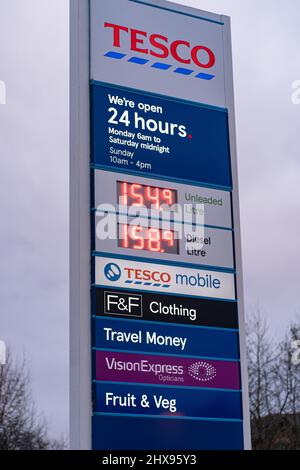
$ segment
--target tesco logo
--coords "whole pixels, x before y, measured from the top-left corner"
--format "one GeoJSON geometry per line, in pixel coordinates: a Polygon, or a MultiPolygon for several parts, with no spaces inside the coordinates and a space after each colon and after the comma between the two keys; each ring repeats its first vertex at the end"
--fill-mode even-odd
{"type": "Polygon", "coordinates": [[[141,281],[145,282],[150,281],[150,282],[168,284],[171,282],[171,276],[169,273],[156,271],[145,270],[130,268],[124,268],[124,269],[127,274],[127,276],[128,280],[141,281]]]}
{"type": "Polygon", "coordinates": [[[132,51],[162,59],[166,59],[171,56],[177,63],[186,65],[193,64],[200,69],[211,69],[216,63],[216,58],[214,52],[207,46],[199,44],[195,45],[186,40],[181,39],[170,41],[168,37],[164,35],[155,33],[150,35],[145,31],[111,23],[105,21],[104,27],[111,31],[112,45],[117,48],[121,48],[125,42],[129,43],[130,49],[132,51]]]}

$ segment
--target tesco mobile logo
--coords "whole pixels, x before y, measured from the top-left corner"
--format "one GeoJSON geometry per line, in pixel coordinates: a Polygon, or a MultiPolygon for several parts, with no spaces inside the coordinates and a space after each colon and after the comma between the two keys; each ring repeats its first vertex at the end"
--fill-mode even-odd
{"type": "Polygon", "coordinates": [[[104,271],[105,277],[109,280],[114,282],[118,281],[121,277],[121,270],[119,266],[117,264],[113,263],[110,263],[105,266],[104,271]]]}
{"type": "Polygon", "coordinates": [[[157,288],[170,288],[172,283],[179,286],[187,287],[212,289],[217,290],[221,288],[221,283],[220,279],[212,274],[203,274],[198,271],[197,275],[186,273],[188,274],[175,272],[174,276],[164,268],[160,269],[157,265],[157,269],[141,269],[127,266],[120,268],[120,266],[114,263],[107,263],[104,268],[104,274],[107,280],[113,282],[117,282],[123,277],[122,281],[126,286],[135,285],[140,287],[145,286],[149,287],[150,286],[157,288]]]}
{"type": "MultiPolygon", "coordinates": [[[[202,71],[195,76],[200,79],[209,80],[214,79],[214,75],[207,73],[203,73],[203,69],[208,71],[214,67],[216,63],[216,57],[213,51],[207,46],[200,44],[193,45],[187,40],[181,39],[170,41],[168,37],[164,35],[156,33],[149,34],[145,31],[111,23],[105,21],[104,27],[111,31],[112,47],[122,49],[125,44],[128,51],[128,46],[133,53],[138,53],[147,56],[147,59],[133,56],[128,59],[129,62],[141,65],[147,64],[154,68],[162,70],[169,70],[173,66],[165,62],[161,62],[161,60],[167,60],[171,57],[177,62],[179,67],[172,71],[184,75],[191,75],[196,71],[185,67],[190,66],[197,69],[202,71]],[[159,59],[159,62],[152,62],[151,59],[155,60],[159,59]]],[[[109,51],[104,56],[114,59],[121,59],[125,58],[127,54],[121,52],[109,51]]]]}
{"type": "MultiPolygon", "coordinates": [[[[142,285],[158,287],[163,287],[167,288],[170,287],[171,280],[171,276],[168,272],[163,272],[146,269],[138,269],[126,267],[124,269],[124,273],[126,277],[125,284],[131,284],[142,285]]],[[[109,281],[116,282],[121,278],[122,274],[121,268],[117,264],[113,263],[108,263],[104,268],[104,275],[109,281]]]]}

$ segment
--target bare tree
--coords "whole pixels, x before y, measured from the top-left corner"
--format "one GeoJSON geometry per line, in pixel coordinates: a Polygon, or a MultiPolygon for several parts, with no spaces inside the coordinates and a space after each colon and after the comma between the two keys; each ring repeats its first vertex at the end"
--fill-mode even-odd
{"type": "Polygon", "coordinates": [[[8,351],[6,365],[0,365],[0,450],[47,450],[65,448],[64,442],[52,440],[48,437],[48,430],[46,422],[37,413],[31,397],[30,388],[30,382],[25,363],[19,364],[12,360],[12,356],[10,351],[8,351]]]}
{"type": "Polygon", "coordinates": [[[281,370],[285,375],[287,381],[286,386],[289,391],[289,397],[287,405],[287,411],[289,416],[290,426],[290,448],[300,450],[300,367],[293,363],[292,359],[294,351],[293,345],[295,341],[300,341],[300,320],[292,324],[291,325],[285,338],[281,345],[282,357],[281,370]]]}
{"type": "Polygon", "coordinates": [[[273,385],[272,381],[276,364],[276,353],[273,348],[272,343],[269,338],[267,322],[263,319],[261,312],[257,309],[251,316],[248,322],[247,327],[248,362],[249,378],[250,411],[252,427],[252,442],[254,448],[260,448],[260,444],[266,442],[266,436],[270,437],[265,421],[265,417],[273,413],[273,385]]]}
{"type": "Polygon", "coordinates": [[[299,437],[300,373],[299,369],[292,364],[292,339],[299,339],[300,327],[292,326],[289,332],[283,340],[277,341],[270,336],[270,330],[267,322],[258,308],[249,318],[247,326],[247,335],[250,407],[252,431],[252,440],[253,448],[262,450],[277,449],[300,449],[299,437]]]}

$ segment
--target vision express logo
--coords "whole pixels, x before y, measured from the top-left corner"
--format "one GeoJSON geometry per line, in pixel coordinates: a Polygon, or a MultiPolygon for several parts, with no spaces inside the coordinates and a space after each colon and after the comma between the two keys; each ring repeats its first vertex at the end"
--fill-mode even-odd
{"type": "Polygon", "coordinates": [[[205,274],[203,275],[199,273],[192,275],[177,273],[173,276],[167,269],[163,271],[159,269],[140,269],[125,266],[123,269],[116,263],[107,263],[104,268],[104,272],[105,278],[113,283],[123,280],[126,285],[145,286],[152,286],[158,288],[169,289],[174,282],[177,285],[213,289],[220,289],[221,283],[219,279],[211,274],[205,274]]]}
{"type": "Polygon", "coordinates": [[[206,358],[198,359],[181,356],[180,357],[170,356],[146,355],[139,353],[122,353],[114,352],[96,351],[96,380],[103,381],[128,382],[150,384],[157,384],[176,385],[198,387],[209,387],[235,390],[239,390],[241,385],[240,380],[240,370],[238,361],[211,360],[206,358]]]}
{"type": "Polygon", "coordinates": [[[111,44],[114,49],[107,52],[105,57],[115,60],[126,60],[132,64],[136,64],[140,66],[147,66],[160,71],[167,71],[186,76],[193,76],[200,79],[209,81],[215,78],[215,74],[207,72],[212,70],[216,63],[216,57],[211,48],[201,44],[193,44],[189,41],[185,39],[170,40],[165,34],[157,33],[149,33],[139,28],[130,28],[124,25],[119,25],[109,22],[105,22],[103,26],[110,38],[111,44]],[[169,63],[171,58],[177,65],[175,67],[169,63]],[[123,53],[122,49],[130,50],[130,54],[123,53]]]}
{"type": "MultiPolygon", "coordinates": [[[[146,374],[152,374],[162,381],[169,381],[176,380],[183,383],[185,372],[185,367],[181,365],[168,364],[152,363],[148,360],[130,361],[126,361],[118,360],[114,357],[106,357],[105,360],[107,369],[111,371],[117,371],[136,372],[146,374]]],[[[198,361],[191,364],[188,368],[188,375],[193,379],[201,383],[207,383],[213,381],[217,376],[217,371],[215,367],[207,362],[203,361],[198,361]]]]}

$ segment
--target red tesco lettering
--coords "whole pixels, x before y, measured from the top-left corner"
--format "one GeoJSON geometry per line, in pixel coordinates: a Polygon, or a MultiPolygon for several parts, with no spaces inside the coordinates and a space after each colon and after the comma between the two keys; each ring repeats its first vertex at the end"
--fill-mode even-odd
{"type": "Polygon", "coordinates": [[[150,281],[158,283],[163,283],[167,284],[171,282],[171,276],[170,274],[165,272],[161,273],[157,271],[144,270],[131,268],[124,268],[127,274],[129,280],[150,281]]]}
{"type": "Polygon", "coordinates": [[[209,48],[203,45],[198,45],[192,46],[190,42],[185,40],[177,40],[170,42],[167,36],[159,34],[154,34],[148,35],[148,33],[144,31],[110,23],[105,22],[104,27],[112,30],[113,36],[113,46],[120,48],[124,39],[129,37],[130,43],[130,50],[136,52],[153,56],[162,59],[166,59],[170,56],[179,63],[184,64],[192,64],[192,63],[198,67],[208,69],[213,67],[216,62],[216,58],[214,52],[209,48]]]}

